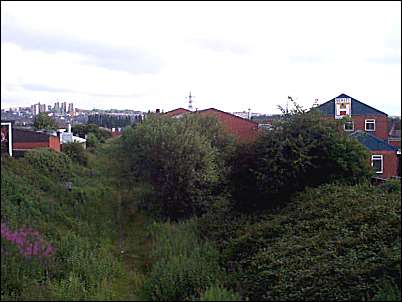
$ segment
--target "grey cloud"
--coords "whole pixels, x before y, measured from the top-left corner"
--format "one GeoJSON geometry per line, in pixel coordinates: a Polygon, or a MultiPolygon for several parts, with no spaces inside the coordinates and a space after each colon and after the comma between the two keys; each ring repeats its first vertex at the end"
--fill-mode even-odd
{"type": "Polygon", "coordinates": [[[161,68],[162,63],[160,58],[155,55],[139,49],[131,49],[111,46],[104,44],[82,40],[65,35],[57,35],[35,31],[31,31],[23,28],[15,24],[10,18],[6,18],[1,27],[1,42],[11,42],[17,44],[23,48],[43,51],[49,53],[53,53],[63,51],[85,55],[89,57],[86,63],[114,70],[118,70],[125,71],[136,74],[151,73],[157,73],[161,68]]]}
{"type": "Polygon", "coordinates": [[[63,93],[79,93],[79,92],[74,90],[68,89],[51,87],[46,85],[38,84],[26,83],[19,85],[23,88],[27,90],[36,91],[58,92],[63,93]]]}
{"type": "Polygon", "coordinates": [[[19,86],[27,90],[36,91],[40,91],[58,93],[71,93],[84,94],[89,96],[100,97],[121,98],[134,98],[143,96],[145,94],[105,94],[88,92],[69,89],[60,88],[56,87],[52,87],[47,85],[28,83],[23,83],[25,84],[20,84],[19,86]]]}

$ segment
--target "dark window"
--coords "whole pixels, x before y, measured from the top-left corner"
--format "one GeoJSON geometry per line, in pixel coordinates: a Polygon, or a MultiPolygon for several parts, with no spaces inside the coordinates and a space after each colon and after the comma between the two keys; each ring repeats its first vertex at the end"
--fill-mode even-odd
{"type": "Polygon", "coordinates": [[[368,131],[375,131],[375,120],[373,119],[368,119],[366,120],[365,121],[365,130],[368,131]]]}
{"type": "Polygon", "coordinates": [[[372,155],[372,166],[375,172],[379,174],[379,173],[383,173],[383,156],[381,155],[372,155]]]}
{"type": "Polygon", "coordinates": [[[344,130],[347,131],[353,131],[354,129],[354,125],[353,121],[349,121],[345,123],[344,126],[344,130]]]}

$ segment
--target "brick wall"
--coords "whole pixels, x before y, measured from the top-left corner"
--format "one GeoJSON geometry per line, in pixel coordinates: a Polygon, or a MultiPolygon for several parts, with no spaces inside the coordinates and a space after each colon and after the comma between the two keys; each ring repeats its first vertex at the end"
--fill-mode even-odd
{"type": "Polygon", "coordinates": [[[61,151],[60,144],[60,140],[58,136],[49,136],[49,148],[53,149],[54,150],[59,152],[61,151]]]}
{"type": "Polygon", "coordinates": [[[224,126],[226,131],[236,136],[240,142],[248,142],[253,141],[257,138],[258,132],[258,124],[252,121],[241,118],[228,113],[213,109],[206,109],[208,110],[199,111],[200,116],[215,116],[224,126]]]}
{"type": "Polygon", "coordinates": [[[13,142],[13,149],[23,149],[21,150],[27,149],[40,148],[44,148],[49,147],[49,143],[45,141],[43,142],[13,142]]]}
{"type": "Polygon", "coordinates": [[[366,131],[368,132],[383,140],[387,140],[388,138],[388,121],[387,116],[375,115],[353,116],[352,114],[352,119],[354,123],[354,130],[361,130],[365,131],[365,120],[368,119],[374,119],[375,121],[375,131],[366,131]]]}
{"type": "MultiPolygon", "coordinates": [[[[376,177],[377,176],[385,178],[389,178],[393,176],[397,176],[398,174],[398,160],[397,155],[395,151],[371,151],[369,152],[373,155],[383,155],[383,173],[376,173],[376,177]]],[[[371,157],[370,159],[370,165],[371,163],[371,157]]]]}
{"type": "Polygon", "coordinates": [[[48,141],[34,142],[13,142],[13,149],[20,150],[24,150],[38,148],[50,148],[56,151],[60,151],[60,142],[59,137],[53,136],[49,136],[49,140],[48,141]]]}

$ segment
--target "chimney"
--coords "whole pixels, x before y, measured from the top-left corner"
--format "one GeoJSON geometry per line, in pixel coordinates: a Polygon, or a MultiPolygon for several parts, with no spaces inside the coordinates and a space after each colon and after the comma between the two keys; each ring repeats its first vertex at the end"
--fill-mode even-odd
{"type": "Polygon", "coordinates": [[[71,133],[71,125],[72,124],[68,123],[68,128],[67,132],[70,133],[71,133]]]}

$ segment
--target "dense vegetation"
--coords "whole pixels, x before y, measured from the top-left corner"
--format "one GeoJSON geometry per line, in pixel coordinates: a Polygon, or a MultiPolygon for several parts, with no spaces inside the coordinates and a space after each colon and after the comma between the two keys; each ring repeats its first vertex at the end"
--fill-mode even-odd
{"type": "Polygon", "coordinates": [[[116,278],[124,278],[124,270],[116,252],[114,244],[118,224],[115,214],[119,205],[111,201],[116,199],[117,192],[106,179],[99,177],[95,179],[88,177],[88,170],[75,165],[65,154],[43,149],[37,149],[27,153],[24,159],[2,159],[1,170],[1,200],[2,204],[1,217],[1,296],[2,300],[17,299],[59,300],[96,299],[114,299],[109,296],[118,294],[112,291],[112,284],[116,278]],[[73,182],[72,191],[67,191],[64,183],[67,179],[73,182]]]}
{"type": "MultiPolygon", "coordinates": [[[[122,137],[100,141],[92,154],[71,144],[61,153],[40,149],[31,151],[22,159],[2,159],[1,224],[2,272],[1,299],[62,300],[178,300],[211,301],[264,300],[400,300],[400,232],[400,181],[394,180],[377,187],[371,186],[368,181],[370,175],[367,154],[361,146],[337,129],[339,124],[321,120],[315,113],[298,110],[287,114],[253,144],[236,145],[233,138],[226,134],[216,119],[189,115],[177,120],[161,116],[150,116],[141,123],[125,129],[122,137]],[[65,182],[72,182],[71,191],[65,182]]],[[[100,127],[85,125],[75,129],[83,134],[102,135],[100,127]]]]}
{"type": "Polygon", "coordinates": [[[33,125],[36,130],[44,130],[42,129],[51,130],[57,130],[59,127],[58,123],[54,119],[43,112],[41,112],[34,118],[34,122],[33,125]]]}
{"type": "Polygon", "coordinates": [[[102,143],[105,143],[108,138],[111,138],[111,133],[110,131],[95,124],[94,124],[88,123],[90,124],[79,124],[72,127],[72,132],[76,135],[82,138],[87,138],[86,145],[89,150],[93,149],[97,146],[102,143]]]}
{"type": "Polygon", "coordinates": [[[240,283],[239,291],[252,300],[366,300],[375,298],[383,284],[391,284],[397,293],[400,282],[400,228],[400,190],[392,193],[386,193],[383,188],[376,188],[366,184],[356,186],[344,185],[325,185],[315,189],[309,188],[293,197],[291,203],[278,213],[266,213],[257,217],[238,217],[232,212],[229,216],[227,211],[216,211],[203,217],[200,226],[210,239],[219,243],[223,262],[232,272],[232,279],[240,283]]]}
{"type": "Polygon", "coordinates": [[[362,145],[343,131],[342,124],[336,121],[321,120],[317,112],[306,112],[300,110],[288,115],[274,123],[272,129],[262,133],[255,143],[248,144],[240,147],[233,160],[231,177],[232,191],[236,206],[242,210],[271,208],[285,203],[293,193],[303,190],[306,186],[315,186],[325,183],[335,182],[355,184],[367,180],[371,173],[368,163],[370,155],[362,145]]]}
{"type": "Polygon", "coordinates": [[[204,119],[197,117],[187,117],[180,119],[172,119],[168,117],[150,116],[144,122],[136,127],[127,129],[124,133],[122,139],[122,157],[125,161],[125,172],[132,180],[151,183],[153,196],[146,200],[147,208],[160,216],[172,219],[177,219],[197,215],[206,211],[210,205],[213,194],[218,188],[219,181],[224,178],[224,154],[229,151],[232,140],[224,135],[216,120],[204,119]]]}

